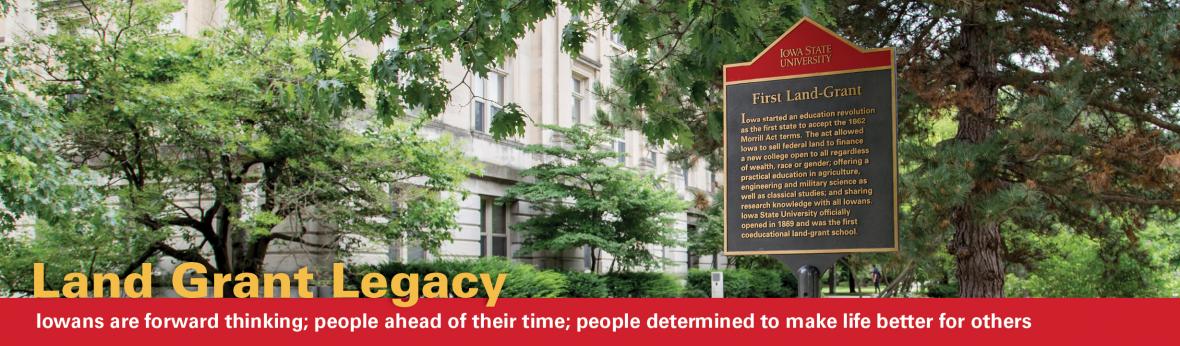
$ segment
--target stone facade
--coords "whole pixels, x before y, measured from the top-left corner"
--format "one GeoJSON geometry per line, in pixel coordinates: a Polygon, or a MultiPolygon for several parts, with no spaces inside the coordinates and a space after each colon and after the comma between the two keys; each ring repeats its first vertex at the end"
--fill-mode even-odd
{"type": "MultiPolygon", "coordinates": [[[[448,258],[469,258],[498,255],[548,268],[583,270],[587,264],[586,250],[576,250],[536,257],[516,257],[522,238],[510,229],[512,225],[536,213],[524,202],[504,207],[489,203],[520,179],[519,173],[541,159],[521,150],[527,144],[554,144],[553,134],[537,125],[550,124],[562,126],[593,122],[595,101],[591,91],[594,85],[611,86],[612,57],[626,53],[609,32],[597,32],[585,43],[585,50],[580,56],[570,56],[559,47],[562,28],[571,18],[570,12],[562,7],[554,17],[547,18],[518,42],[518,52],[484,79],[469,73],[455,60],[443,65],[443,77],[455,84],[464,80],[469,87],[456,88],[449,106],[426,128],[429,136],[451,136],[460,149],[483,166],[484,175],[470,177],[463,186],[471,193],[461,201],[461,209],[455,216],[461,226],[453,232],[453,240],[440,249],[441,256],[448,258]],[[486,132],[497,104],[511,103],[519,104],[532,118],[522,137],[496,141],[486,132]]],[[[626,167],[652,172],[665,179],[667,187],[674,188],[683,199],[692,202],[700,196],[713,196],[714,182],[722,181],[721,172],[710,172],[703,162],[687,169],[664,159],[665,148],[652,146],[637,131],[627,131],[612,145],[623,154],[626,167]]],[[[224,0],[183,0],[185,8],[174,16],[169,28],[194,36],[206,27],[221,25],[228,20],[224,0]]],[[[305,265],[322,268],[335,259],[332,252],[310,250],[297,245],[275,244],[267,258],[267,270],[286,272],[305,265]]],[[[433,257],[412,244],[370,244],[354,252],[348,260],[356,262],[414,261],[433,257]]],[[[10,42],[16,37],[38,33],[30,0],[18,0],[19,11],[0,20],[0,36],[10,42]]],[[[684,273],[688,267],[688,254],[683,246],[651,248],[652,252],[675,263],[660,270],[671,273],[684,273]]],[[[350,48],[354,54],[370,59],[397,42],[394,35],[378,45],[355,41],[350,48]]],[[[693,211],[676,216],[677,237],[683,241],[698,212],[693,206],[693,211]]],[[[703,268],[712,267],[713,256],[702,256],[698,265],[703,268]]],[[[611,256],[600,256],[600,268],[610,268],[611,256]]],[[[725,256],[716,256],[724,267],[725,256]]]]}

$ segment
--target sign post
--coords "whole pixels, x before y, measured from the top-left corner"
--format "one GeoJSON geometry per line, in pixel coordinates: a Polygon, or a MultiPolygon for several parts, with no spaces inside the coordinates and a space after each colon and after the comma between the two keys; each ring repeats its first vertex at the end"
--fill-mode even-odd
{"type": "Polygon", "coordinates": [[[898,251],[895,68],[892,48],[862,49],[809,19],[803,18],[750,62],[724,66],[725,232],[725,255],[771,255],[796,270],[800,297],[818,297],[820,273],[848,253],[898,251]]]}

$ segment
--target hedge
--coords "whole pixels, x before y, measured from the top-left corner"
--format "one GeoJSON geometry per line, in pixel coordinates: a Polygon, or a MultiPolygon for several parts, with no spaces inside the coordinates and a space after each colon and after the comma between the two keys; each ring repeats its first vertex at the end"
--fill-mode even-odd
{"type": "Polygon", "coordinates": [[[953,283],[948,284],[937,283],[926,286],[926,296],[930,298],[954,298],[959,296],[958,285],[953,283]]]}
{"type": "Polygon", "coordinates": [[[630,298],[664,298],[679,297],[683,289],[677,278],[666,274],[650,272],[619,272],[605,274],[606,283],[611,297],[630,298]]]}
{"type": "MultiPolygon", "coordinates": [[[[782,270],[766,269],[728,269],[722,271],[724,275],[724,295],[728,298],[760,298],[791,297],[795,296],[794,287],[794,277],[788,272],[782,270]]],[[[687,279],[687,288],[691,291],[698,291],[707,294],[711,291],[711,270],[690,270],[687,279]]]]}
{"type": "MultiPolygon", "coordinates": [[[[358,286],[361,278],[367,273],[376,272],[388,277],[401,273],[415,273],[421,275],[437,272],[452,276],[462,272],[477,273],[488,273],[494,276],[500,273],[509,274],[501,294],[501,298],[530,297],[563,297],[586,298],[622,297],[635,298],[668,298],[686,296],[705,296],[701,291],[690,292],[685,290],[678,278],[667,274],[650,272],[622,272],[599,275],[588,273],[539,270],[530,265],[512,262],[501,258],[482,258],[461,260],[440,260],[406,263],[390,262],[374,265],[354,265],[348,269],[349,285],[354,289],[358,286]]],[[[464,285],[470,288],[478,286],[478,281],[464,285]]],[[[487,294],[482,290],[478,290],[480,298],[487,294]]]]}
{"type": "MultiPolygon", "coordinates": [[[[500,294],[500,298],[543,298],[562,297],[566,292],[566,276],[558,272],[538,270],[531,265],[516,263],[500,258],[480,258],[482,259],[452,260],[441,260],[405,263],[389,262],[377,265],[358,265],[350,268],[350,283],[355,286],[363,275],[372,272],[377,272],[388,277],[398,273],[415,273],[421,275],[437,272],[452,276],[463,272],[474,273],[488,273],[494,277],[501,273],[507,273],[508,277],[500,294]]],[[[463,287],[474,288],[481,284],[477,282],[469,282],[463,287]]],[[[478,292],[478,297],[485,297],[486,293],[481,288],[478,292]]]]}
{"type": "Polygon", "coordinates": [[[607,284],[607,279],[603,276],[590,273],[576,272],[564,272],[567,283],[566,292],[564,297],[579,298],[603,298],[611,296],[607,284]]]}

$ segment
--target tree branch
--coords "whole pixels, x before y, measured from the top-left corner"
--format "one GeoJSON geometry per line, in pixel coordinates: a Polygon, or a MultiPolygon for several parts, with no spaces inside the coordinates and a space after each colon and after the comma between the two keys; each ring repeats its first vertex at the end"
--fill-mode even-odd
{"type": "MultiPolygon", "coordinates": [[[[1155,116],[1146,112],[1121,105],[1105,100],[1087,100],[1087,105],[1093,107],[1111,112],[1123,114],[1133,119],[1149,123],[1175,133],[1180,133],[1180,125],[1168,121],[1155,116]]],[[[1048,88],[1032,82],[1035,81],[1053,81],[1053,76],[1048,73],[1043,73],[1033,72],[1008,63],[1004,65],[1015,70],[1010,76],[1008,84],[1030,94],[1045,96],[1049,94],[1048,88]]]]}
{"type": "Polygon", "coordinates": [[[125,277],[131,274],[149,259],[157,253],[163,253],[164,255],[188,262],[193,262],[201,264],[205,267],[207,273],[215,273],[219,271],[202,256],[199,253],[199,249],[195,248],[180,250],[174,248],[161,241],[153,244],[124,270],[120,277],[125,277]]]}
{"type": "Polygon", "coordinates": [[[1141,111],[1113,103],[1096,101],[1090,101],[1088,104],[1097,108],[1113,112],[1124,114],[1134,119],[1147,122],[1164,129],[1166,129],[1175,133],[1180,133],[1180,125],[1173,123],[1141,111]]]}
{"type": "Polygon", "coordinates": [[[1149,206],[1174,207],[1180,207],[1180,200],[1161,200],[1149,199],[1119,194],[1102,194],[1099,196],[1103,201],[1112,202],[1117,202],[1135,204],[1149,206]]]}
{"type": "Polygon", "coordinates": [[[334,246],[336,242],[340,237],[338,236],[330,242],[326,244],[318,244],[307,241],[303,239],[299,236],[294,236],[282,233],[272,233],[266,236],[267,238],[274,239],[283,240],[323,249],[329,248],[334,246]]]}

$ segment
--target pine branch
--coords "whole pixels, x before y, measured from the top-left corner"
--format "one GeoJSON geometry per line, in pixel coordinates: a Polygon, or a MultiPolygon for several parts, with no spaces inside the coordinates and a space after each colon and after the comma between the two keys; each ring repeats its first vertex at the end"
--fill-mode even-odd
{"type": "MultiPolygon", "coordinates": [[[[1176,133],[1180,133],[1180,125],[1155,116],[1151,114],[1106,100],[1091,99],[1086,101],[1088,106],[1116,113],[1123,114],[1133,119],[1149,123],[1159,127],[1176,133]]],[[[1007,84],[1027,93],[1040,96],[1045,96],[1049,95],[1049,91],[1047,87],[1032,82],[1035,81],[1046,81],[1053,82],[1054,76],[1050,73],[1046,72],[1042,73],[1034,72],[1020,68],[1011,64],[1005,64],[1006,67],[1014,69],[1014,73],[1009,75],[1007,84]]]]}
{"type": "Polygon", "coordinates": [[[1103,201],[1112,202],[1117,202],[1134,204],[1148,206],[1173,207],[1180,207],[1180,200],[1168,200],[1150,199],[1126,195],[1120,194],[1102,194],[1099,196],[1103,201]]]}

